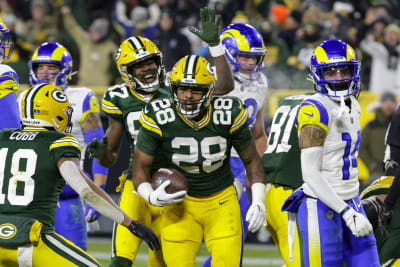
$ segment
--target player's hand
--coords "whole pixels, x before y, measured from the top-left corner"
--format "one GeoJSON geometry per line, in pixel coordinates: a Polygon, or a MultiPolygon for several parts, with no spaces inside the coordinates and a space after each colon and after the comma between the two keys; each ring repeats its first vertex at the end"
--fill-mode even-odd
{"type": "Polygon", "coordinates": [[[102,141],[101,139],[100,141],[95,138],[88,144],[87,149],[89,156],[91,159],[95,157],[96,158],[98,159],[103,157],[106,153],[107,145],[107,137],[103,137],[102,141]]]}
{"type": "MultiPolygon", "coordinates": [[[[85,209],[85,217],[86,221],[90,223],[96,221],[101,215],[101,213],[100,213],[96,210],[88,203],[87,202],[85,209]]],[[[99,187],[104,190],[105,190],[105,185],[100,185],[99,187]]]]}
{"type": "Polygon", "coordinates": [[[382,235],[387,235],[388,233],[387,229],[391,221],[392,217],[392,213],[391,209],[390,211],[386,210],[383,206],[383,209],[379,212],[378,217],[378,228],[380,231],[382,235]]]}
{"type": "Polygon", "coordinates": [[[255,232],[259,230],[262,226],[265,227],[267,226],[266,217],[265,205],[264,204],[260,202],[261,203],[252,203],[246,215],[246,221],[249,222],[248,230],[254,233],[255,232]]]}
{"type": "Polygon", "coordinates": [[[201,30],[198,29],[190,26],[189,31],[196,35],[210,46],[217,46],[219,43],[219,30],[218,26],[219,26],[221,20],[221,16],[220,15],[216,16],[215,14],[215,10],[213,9],[205,8],[200,9],[201,26],[201,30]]]}
{"type": "Polygon", "coordinates": [[[133,234],[138,237],[142,239],[146,242],[150,249],[155,250],[160,250],[161,248],[160,242],[156,234],[148,227],[143,225],[138,222],[133,220],[131,224],[127,227],[130,231],[133,234]]]}
{"type": "Polygon", "coordinates": [[[170,194],[165,191],[165,189],[171,182],[170,180],[166,180],[156,189],[150,194],[149,200],[150,204],[154,205],[155,206],[164,206],[170,204],[178,203],[182,202],[185,198],[187,193],[188,192],[184,190],[174,193],[170,194]]]}
{"type": "Polygon", "coordinates": [[[237,178],[235,178],[234,181],[233,186],[234,184],[235,189],[236,189],[238,201],[240,199],[243,192],[243,187],[241,181],[237,178]]]}
{"type": "Polygon", "coordinates": [[[342,217],[354,236],[359,237],[366,236],[372,233],[373,229],[371,224],[366,217],[362,214],[356,211],[351,207],[350,207],[343,213],[342,217]]]}

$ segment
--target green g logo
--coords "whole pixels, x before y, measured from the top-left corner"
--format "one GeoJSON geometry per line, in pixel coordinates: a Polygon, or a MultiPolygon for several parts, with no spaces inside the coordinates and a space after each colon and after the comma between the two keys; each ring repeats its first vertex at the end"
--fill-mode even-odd
{"type": "Polygon", "coordinates": [[[65,103],[67,101],[67,97],[63,91],[58,90],[54,90],[52,93],[52,97],[57,101],[63,103],[65,103]]]}
{"type": "Polygon", "coordinates": [[[13,237],[14,237],[17,232],[17,228],[13,225],[9,223],[4,224],[0,225],[0,238],[3,239],[9,239],[13,237]]]}

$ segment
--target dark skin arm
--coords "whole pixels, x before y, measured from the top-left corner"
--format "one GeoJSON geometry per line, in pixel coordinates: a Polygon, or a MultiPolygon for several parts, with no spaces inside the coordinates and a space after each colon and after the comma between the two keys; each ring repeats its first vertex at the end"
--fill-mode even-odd
{"type": "Polygon", "coordinates": [[[107,150],[104,156],[99,160],[100,164],[104,166],[109,168],[110,167],[115,163],[118,157],[120,148],[120,144],[122,137],[122,136],[124,129],[124,125],[121,123],[109,117],[109,125],[105,135],[107,138],[107,150]]]}
{"type": "Polygon", "coordinates": [[[306,125],[301,129],[299,139],[299,145],[300,149],[305,149],[305,148],[321,146],[324,144],[326,137],[326,131],[319,126],[315,125],[306,125]]]}
{"type": "Polygon", "coordinates": [[[139,149],[140,148],[135,147],[134,154],[134,158],[132,170],[132,174],[131,175],[135,188],[138,188],[141,183],[146,182],[151,182],[150,170],[154,157],[146,154],[139,149]]]}
{"type": "Polygon", "coordinates": [[[252,134],[255,141],[255,145],[257,149],[258,154],[259,154],[261,158],[267,147],[267,140],[268,140],[265,132],[264,121],[262,111],[262,109],[257,112],[256,119],[256,121],[252,130],[252,134]]]}
{"type": "Polygon", "coordinates": [[[265,175],[263,163],[259,155],[258,155],[256,147],[253,138],[252,141],[246,149],[240,152],[239,153],[240,157],[242,160],[245,166],[246,170],[246,174],[252,184],[257,183],[261,183],[265,184],[265,175]]]}
{"type": "Polygon", "coordinates": [[[216,75],[218,78],[215,85],[214,95],[221,95],[229,93],[234,87],[234,81],[233,76],[230,65],[229,64],[224,54],[221,56],[215,57],[213,58],[215,63],[216,69],[216,75]]]}

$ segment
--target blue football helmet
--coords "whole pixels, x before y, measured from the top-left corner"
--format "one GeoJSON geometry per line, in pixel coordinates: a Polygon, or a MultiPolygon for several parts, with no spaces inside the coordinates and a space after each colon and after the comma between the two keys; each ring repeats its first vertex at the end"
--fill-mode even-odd
{"type": "Polygon", "coordinates": [[[264,67],[264,58],[267,53],[261,34],[251,25],[244,23],[233,23],[223,29],[220,35],[220,40],[225,49],[225,54],[230,64],[235,75],[237,75],[248,80],[255,80],[259,78],[260,72],[264,67]],[[238,62],[237,57],[239,54],[256,56],[257,60],[257,64],[255,66],[243,65],[238,62]],[[240,73],[241,67],[251,68],[250,75],[245,75],[240,73]]]}
{"type": "Polygon", "coordinates": [[[340,101],[341,96],[346,99],[352,95],[356,95],[360,90],[360,72],[361,64],[353,48],[348,44],[340,40],[332,39],[323,42],[315,49],[311,57],[310,72],[317,92],[328,96],[334,100],[340,101]]]}
{"type": "Polygon", "coordinates": [[[66,87],[71,76],[72,68],[72,58],[69,52],[65,47],[60,44],[56,42],[46,42],[39,46],[34,52],[32,58],[29,62],[29,77],[31,86],[35,86],[35,85],[49,82],[49,79],[47,78],[39,80],[37,76],[37,70],[38,64],[43,63],[49,63],[58,64],[60,67],[60,73],[44,73],[48,75],[52,74],[56,75],[55,84],[63,89],[66,87]]]}
{"type": "Polygon", "coordinates": [[[3,21],[0,18],[0,56],[2,59],[3,60],[9,59],[11,55],[13,46],[12,42],[10,41],[10,37],[9,30],[3,21]]]}

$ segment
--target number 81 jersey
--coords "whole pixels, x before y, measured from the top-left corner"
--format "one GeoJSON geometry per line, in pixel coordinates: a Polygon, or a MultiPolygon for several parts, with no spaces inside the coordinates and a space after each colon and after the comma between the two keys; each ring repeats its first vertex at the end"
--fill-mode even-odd
{"type": "Polygon", "coordinates": [[[233,184],[233,175],[231,171],[229,160],[232,146],[239,151],[246,149],[253,139],[247,124],[247,110],[240,99],[233,97],[214,97],[211,102],[204,117],[196,123],[183,117],[176,109],[169,98],[153,100],[145,108],[140,119],[142,126],[139,132],[137,146],[144,153],[154,156],[160,146],[160,151],[168,160],[168,167],[179,169],[185,176],[189,185],[188,195],[193,196],[206,196],[219,191],[233,184]]]}
{"type": "MultiPolygon", "coordinates": [[[[361,134],[360,125],[361,109],[357,99],[351,96],[351,108],[343,112],[340,107],[340,103],[332,100],[328,97],[320,94],[315,94],[303,101],[299,108],[296,120],[296,124],[299,132],[306,125],[317,125],[326,131],[326,138],[323,145],[323,154],[321,170],[321,175],[325,177],[334,190],[342,199],[346,200],[351,199],[358,195],[359,188],[358,175],[358,167],[357,158],[359,149],[361,142],[361,134]]],[[[309,187],[305,183],[304,188],[305,193],[315,197],[316,196],[309,187]]]]}

